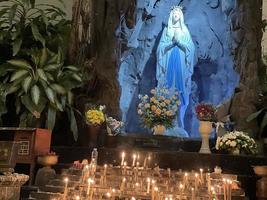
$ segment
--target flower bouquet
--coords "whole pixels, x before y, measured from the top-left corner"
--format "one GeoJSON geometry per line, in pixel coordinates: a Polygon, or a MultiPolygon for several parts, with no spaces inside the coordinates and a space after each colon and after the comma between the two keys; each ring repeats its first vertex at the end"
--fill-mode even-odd
{"type": "Polygon", "coordinates": [[[223,151],[231,152],[235,152],[239,153],[241,151],[247,154],[256,154],[257,152],[257,146],[255,140],[243,132],[239,131],[232,131],[234,132],[229,132],[221,137],[218,137],[216,143],[216,150],[223,151]]]}
{"type": "Polygon", "coordinates": [[[162,125],[166,127],[167,128],[172,128],[173,126],[173,122],[177,116],[178,112],[178,106],[180,105],[180,101],[178,99],[178,93],[171,93],[168,89],[164,88],[156,88],[151,90],[151,98],[147,95],[139,95],[140,101],[141,101],[138,106],[138,114],[140,117],[143,123],[144,127],[151,129],[158,125],[162,125]]]}
{"type": "Polygon", "coordinates": [[[100,106],[97,110],[97,108],[87,110],[85,114],[86,123],[90,125],[97,126],[98,126],[102,125],[105,121],[105,116],[103,111],[105,108],[104,106],[100,106]]]}
{"type": "Polygon", "coordinates": [[[101,128],[102,124],[105,122],[105,115],[103,111],[105,108],[105,106],[100,106],[99,108],[95,108],[87,110],[85,114],[85,117],[87,125],[88,125],[87,128],[89,136],[89,146],[94,147],[96,147],[98,143],[98,137],[101,132],[101,128]]]}
{"type": "Polygon", "coordinates": [[[195,109],[197,117],[200,121],[208,121],[212,122],[216,121],[216,108],[211,104],[203,103],[198,104],[195,108],[195,109]]]}
{"type": "Polygon", "coordinates": [[[123,127],[124,123],[121,121],[119,121],[111,117],[109,117],[106,119],[107,129],[108,135],[112,136],[116,136],[117,135],[121,132],[121,128],[123,127]]]}

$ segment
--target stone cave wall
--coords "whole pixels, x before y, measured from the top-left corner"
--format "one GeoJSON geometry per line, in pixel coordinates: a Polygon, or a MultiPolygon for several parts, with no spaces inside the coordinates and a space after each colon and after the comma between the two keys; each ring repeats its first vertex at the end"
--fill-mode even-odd
{"type": "Polygon", "coordinates": [[[235,10],[236,4],[231,1],[179,1],[175,0],[171,1],[152,1],[138,1],[136,11],[137,20],[136,25],[133,30],[127,30],[127,27],[121,27],[129,35],[126,39],[129,48],[124,53],[120,67],[119,79],[122,91],[120,101],[120,105],[122,112],[124,121],[126,121],[126,132],[148,132],[140,128],[138,117],[136,113],[136,109],[138,102],[138,94],[144,94],[148,93],[150,89],[156,86],[155,74],[156,70],[156,51],[161,32],[166,25],[171,7],[179,4],[184,7],[185,22],[189,29],[196,48],[196,57],[193,77],[192,78],[193,84],[192,93],[190,99],[190,104],[187,110],[185,120],[186,129],[191,137],[199,137],[198,130],[198,121],[195,116],[194,111],[195,105],[200,102],[208,102],[217,105],[231,98],[239,80],[239,76],[234,69],[234,57],[229,46],[232,42],[230,20],[227,15],[228,9],[235,10]],[[140,29],[138,33],[134,33],[136,29],[140,29]],[[148,15],[144,18],[138,16],[148,15]],[[139,21],[143,22],[140,27],[139,21]]]}
{"type": "MultiPolygon", "coordinates": [[[[213,103],[217,105],[233,97],[229,111],[238,129],[251,129],[256,130],[255,124],[249,124],[245,122],[246,117],[256,110],[254,103],[257,101],[258,71],[261,66],[261,12],[262,0],[209,0],[205,1],[189,0],[93,0],[93,18],[92,37],[86,60],[91,78],[83,89],[91,99],[98,103],[107,105],[107,110],[109,114],[123,119],[126,123],[126,132],[132,132],[147,133],[147,130],[141,129],[136,110],[138,102],[137,94],[147,94],[156,84],[155,76],[156,70],[156,49],[163,28],[166,24],[171,6],[180,4],[184,7],[185,21],[190,31],[197,50],[195,63],[191,101],[186,116],[186,128],[192,137],[198,137],[197,122],[193,111],[195,104],[203,101],[213,103]]],[[[83,107],[83,101],[79,101],[80,106],[83,107]]]]}

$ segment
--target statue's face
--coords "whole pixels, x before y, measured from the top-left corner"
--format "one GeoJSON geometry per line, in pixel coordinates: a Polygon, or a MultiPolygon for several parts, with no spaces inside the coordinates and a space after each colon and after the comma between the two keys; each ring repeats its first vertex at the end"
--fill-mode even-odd
{"type": "Polygon", "coordinates": [[[180,13],[178,11],[174,10],[172,17],[173,24],[177,23],[180,18],[180,13]]]}

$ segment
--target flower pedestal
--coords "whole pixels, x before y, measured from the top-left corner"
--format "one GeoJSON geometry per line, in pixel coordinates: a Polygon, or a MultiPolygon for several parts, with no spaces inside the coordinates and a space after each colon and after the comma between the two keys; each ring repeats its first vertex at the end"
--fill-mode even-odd
{"type": "Polygon", "coordinates": [[[164,135],[165,131],[166,131],[166,127],[163,125],[155,125],[153,128],[153,135],[164,135]]]}
{"type": "Polygon", "coordinates": [[[207,153],[207,154],[211,153],[209,145],[209,138],[212,131],[212,122],[206,121],[200,121],[199,124],[199,131],[201,135],[202,139],[202,142],[201,147],[199,151],[199,153],[207,153]]]}

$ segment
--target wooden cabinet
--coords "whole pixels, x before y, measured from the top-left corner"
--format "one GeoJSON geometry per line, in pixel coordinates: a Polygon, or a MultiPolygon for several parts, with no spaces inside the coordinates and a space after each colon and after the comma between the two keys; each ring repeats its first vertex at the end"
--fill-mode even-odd
{"type": "Polygon", "coordinates": [[[36,157],[39,155],[47,153],[50,151],[51,137],[51,131],[46,129],[32,128],[13,128],[1,127],[0,130],[0,141],[14,141],[18,143],[18,149],[17,154],[16,163],[19,163],[30,164],[30,184],[32,183],[34,174],[34,170],[36,163],[36,157]]]}

